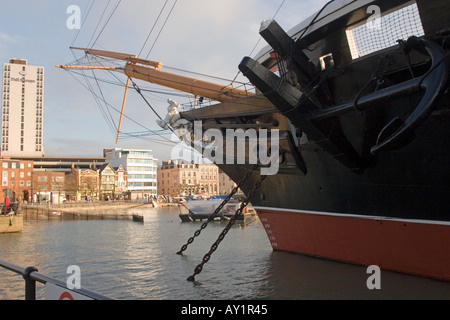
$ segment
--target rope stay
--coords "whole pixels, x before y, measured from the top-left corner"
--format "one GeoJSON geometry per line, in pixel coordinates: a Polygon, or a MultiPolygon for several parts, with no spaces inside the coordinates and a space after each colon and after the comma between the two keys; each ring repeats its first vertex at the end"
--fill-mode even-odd
{"type": "MultiPolygon", "coordinates": [[[[165,145],[172,146],[176,145],[176,142],[173,141],[164,136],[160,133],[147,127],[125,114],[124,113],[124,117],[139,126],[146,130],[149,134],[156,135],[162,138],[163,140],[148,139],[146,140],[165,145]]],[[[72,77],[82,86],[86,89],[93,95],[94,99],[99,106],[99,102],[96,100],[103,100],[95,91],[87,80],[87,76],[80,73],[75,73],[78,75],[82,75],[86,82],[86,84],[82,83],[78,78],[74,76],[74,72],[66,69],[72,77]]],[[[106,101],[104,102],[108,107],[113,109],[115,112],[120,113],[120,111],[112,105],[106,101]]],[[[124,133],[128,136],[136,138],[137,136],[133,136],[132,134],[124,133]]],[[[99,107],[103,114],[103,112],[100,106],[99,107]]],[[[138,137],[139,138],[143,139],[142,137],[138,137]]]]}
{"type": "Polygon", "coordinates": [[[155,27],[161,16],[163,12],[165,7],[166,7],[168,0],[166,0],[161,10],[150,31],[138,55],[139,56],[140,56],[150,37],[155,27]]]}
{"type": "Polygon", "coordinates": [[[179,0],[175,0],[175,1],[172,6],[161,28],[148,53],[146,57],[147,60],[148,58],[160,36],[164,28],[165,27],[168,20],[172,13],[172,12],[178,1],[179,0]]]}

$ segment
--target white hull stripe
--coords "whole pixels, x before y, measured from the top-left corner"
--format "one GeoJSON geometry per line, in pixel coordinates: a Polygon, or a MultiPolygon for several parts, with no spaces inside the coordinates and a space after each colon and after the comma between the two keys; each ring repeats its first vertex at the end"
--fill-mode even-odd
{"type": "Polygon", "coordinates": [[[278,212],[287,212],[308,214],[315,215],[320,215],[338,217],[345,217],[354,218],[375,220],[394,221],[401,222],[416,223],[438,225],[443,225],[450,226],[450,222],[446,221],[430,220],[408,219],[395,218],[382,216],[375,216],[363,215],[340,213],[336,213],[316,211],[312,211],[292,209],[278,208],[270,207],[254,206],[255,211],[262,210],[278,212]]]}

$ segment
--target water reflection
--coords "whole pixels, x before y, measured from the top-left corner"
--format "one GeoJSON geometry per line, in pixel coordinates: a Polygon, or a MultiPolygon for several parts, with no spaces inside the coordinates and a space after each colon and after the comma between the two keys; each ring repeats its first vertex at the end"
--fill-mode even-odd
{"type": "Polygon", "coordinates": [[[272,297],[279,299],[294,299],[298,300],[323,299],[332,300],[337,299],[342,300],[346,299],[353,300],[374,300],[381,299],[385,300],[406,299],[450,299],[450,284],[444,282],[386,271],[381,271],[381,290],[369,290],[366,284],[368,278],[367,267],[315,258],[301,255],[282,252],[273,252],[270,257],[270,265],[266,276],[272,289],[272,297]]]}
{"type": "MultiPolygon", "coordinates": [[[[67,278],[66,270],[69,265],[79,265],[82,273],[81,283],[83,287],[117,299],[180,299],[184,300],[197,299],[343,299],[450,299],[450,285],[446,283],[387,272],[382,272],[382,289],[370,291],[366,286],[367,275],[364,267],[318,259],[289,253],[273,252],[263,228],[258,220],[245,226],[241,222],[232,227],[194,283],[186,281],[225,227],[227,222],[212,222],[182,255],[175,254],[202,223],[180,223],[177,208],[158,208],[154,209],[136,209],[136,213],[144,215],[144,224],[126,220],[25,220],[23,233],[0,235],[0,258],[23,267],[34,265],[43,273],[63,281],[67,278]]],[[[21,277],[0,268],[0,299],[23,299],[24,284],[21,277]]],[[[44,297],[42,286],[38,286],[38,297],[44,297]]]]}

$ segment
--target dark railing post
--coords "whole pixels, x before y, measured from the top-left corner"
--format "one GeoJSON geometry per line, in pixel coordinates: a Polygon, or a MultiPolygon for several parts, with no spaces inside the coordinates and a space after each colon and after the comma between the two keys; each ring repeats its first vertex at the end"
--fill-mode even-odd
{"type": "MultiPolygon", "coordinates": [[[[25,282],[25,300],[36,300],[36,281],[45,285],[49,283],[53,284],[62,288],[66,288],[66,283],[39,273],[37,268],[31,266],[26,268],[23,268],[2,260],[0,258],[0,268],[4,268],[11,271],[15,272],[17,274],[21,274],[25,282]]],[[[113,300],[110,298],[102,295],[85,289],[79,289],[75,292],[81,295],[94,300],[113,300]]]]}
{"type": "Polygon", "coordinates": [[[25,268],[22,275],[25,280],[25,300],[36,300],[36,281],[30,277],[32,272],[36,272],[39,270],[34,267],[29,267],[25,268]]]}

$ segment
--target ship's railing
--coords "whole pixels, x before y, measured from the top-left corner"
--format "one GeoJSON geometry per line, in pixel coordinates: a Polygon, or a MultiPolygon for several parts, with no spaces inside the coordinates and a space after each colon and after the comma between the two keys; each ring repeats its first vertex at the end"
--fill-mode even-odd
{"type": "MultiPolygon", "coordinates": [[[[22,275],[25,282],[25,300],[36,300],[36,283],[38,282],[45,285],[50,284],[63,288],[67,288],[66,283],[42,274],[34,267],[28,267],[24,268],[2,260],[0,260],[0,267],[9,270],[18,274],[22,275]]],[[[89,290],[83,289],[76,289],[72,290],[69,290],[88,299],[97,300],[113,300],[110,298],[105,296],[89,290]]]]}

